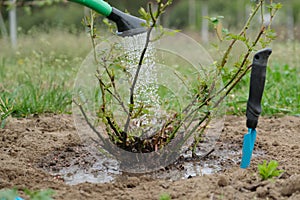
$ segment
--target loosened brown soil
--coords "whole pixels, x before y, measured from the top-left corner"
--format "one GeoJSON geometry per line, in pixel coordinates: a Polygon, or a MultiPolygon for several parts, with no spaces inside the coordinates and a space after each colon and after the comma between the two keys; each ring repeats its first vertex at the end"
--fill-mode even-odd
{"type": "MultiPolygon", "coordinates": [[[[82,146],[74,126],[72,116],[66,115],[37,116],[27,119],[10,119],[5,128],[0,130],[0,189],[16,187],[21,190],[25,188],[34,190],[50,188],[56,191],[54,199],[158,199],[161,194],[167,193],[174,199],[292,199],[296,200],[300,199],[300,117],[287,116],[278,118],[274,117],[270,118],[264,117],[260,118],[258,129],[258,135],[255,148],[264,152],[264,156],[257,156],[252,159],[251,167],[246,170],[240,169],[238,164],[230,163],[231,167],[212,175],[199,176],[188,179],[174,181],[149,178],[149,176],[134,176],[122,175],[113,182],[100,184],[86,183],[75,185],[67,185],[61,177],[49,174],[44,168],[50,168],[54,173],[58,165],[55,156],[51,157],[48,155],[56,155],[55,152],[65,152],[57,159],[64,160],[63,165],[69,166],[68,156],[83,157],[82,167],[88,166],[94,161],[87,156],[88,152],[79,150],[82,146]],[[280,177],[267,181],[261,181],[257,171],[257,164],[264,160],[277,160],[284,172],[280,177]]],[[[243,136],[247,131],[244,117],[227,116],[224,130],[219,140],[219,148],[223,144],[237,144],[241,146],[243,136]]],[[[213,159],[213,153],[207,157],[213,159]]]]}

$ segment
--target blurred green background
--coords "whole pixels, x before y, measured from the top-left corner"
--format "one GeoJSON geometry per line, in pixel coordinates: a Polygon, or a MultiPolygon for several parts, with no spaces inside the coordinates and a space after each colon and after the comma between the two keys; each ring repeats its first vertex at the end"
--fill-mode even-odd
{"type": "MultiPolygon", "coordinates": [[[[20,116],[25,116],[29,114],[50,112],[59,113],[71,113],[72,89],[78,68],[85,57],[92,49],[91,41],[82,22],[87,9],[74,3],[62,0],[17,1],[17,46],[13,49],[9,36],[9,12],[12,8],[7,0],[0,0],[0,7],[0,108],[1,120],[9,115],[20,116]]],[[[273,26],[278,37],[272,44],[273,52],[269,64],[266,87],[263,100],[264,106],[263,114],[269,115],[278,114],[287,114],[300,115],[300,70],[299,66],[300,58],[297,52],[300,51],[299,35],[300,21],[300,0],[275,0],[271,2],[282,2],[283,6],[276,17],[273,26]]],[[[190,36],[204,45],[216,61],[221,54],[210,43],[215,42],[216,36],[211,25],[207,26],[207,16],[225,16],[222,20],[223,27],[236,34],[242,27],[250,13],[254,0],[234,0],[230,1],[220,0],[174,0],[173,4],[169,7],[160,20],[160,22],[164,27],[178,29],[190,36]],[[204,43],[203,28],[207,28],[209,43],[204,43]]],[[[244,114],[248,95],[249,77],[247,75],[228,97],[228,114],[244,114]]],[[[138,11],[140,7],[147,8],[148,0],[107,0],[110,4],[121,10],[129,12],[139,17],[138,11]]],[[[103,36],[110,36],[107,27],[102,23],[103,17],[99,16],[97,20],[99,34],[103,36]]],[[[240,56],[240,49],[236,49],[233,58],[240,56]]],[[[257,26],[261,25],[257,17],[257,26]]]]}
{"type": "MultiPolygon", "coordinates": [[[[162,18],[161,23],[166,27],[184,30],[198,31],[199,33],[206,16],[225,16],[224,25],[226,28],[233,29],[239,29],[249,15],[251,9],[251,5],[255,1],[251,0],[233,0],[229,1],[221,0],[174,0],[172,5],[168,9],[162,18]]],[[[21,33],[29,33],[33,28],[37,28],[40,30],[49,31],[49,29],[58,28],[64,28],[73,33],[77,33],[84,30],[81,21],[84,15],[84,8],[81,6],[71,2],[59,0],[33,1],[35,0],[18,0],[17,15],[18,31],[21,33]]],[[[300,21],[300,0],[275,0],[272,2],[282,2],[283,7],[277,17],[275,27],[280,30],[286,29],[286,32],[289,32],[290,36],[299,38],[298,30],[300,21]],[[290,27],[294,27],[293,30],[289,30],[290,27]],[[291,32],[295,35],[293,36],[291,34],[291,32]]],[[[138,11],[140,7],[147,8],[147,4],[150,0],[107,0],[110,4],[121,10],[130,12],[130,13],[139,16],[138,11]]],[[[8,10],[9,12],[8,0],[2,0],[0,4],[0,10],[7,29],[8,29],[8,10]]],[[[282,38],[286,38],[285,35],[281,35],[282,38]]]]}

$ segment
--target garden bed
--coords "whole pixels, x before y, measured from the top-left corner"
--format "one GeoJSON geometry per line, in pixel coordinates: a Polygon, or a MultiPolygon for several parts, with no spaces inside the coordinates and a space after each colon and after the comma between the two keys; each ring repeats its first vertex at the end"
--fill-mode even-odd
{"type": "Polygon", "coordinates": [[[98,162],[101,155],[95,155],[89,152],[79,139],[71,115],[42,115],[24,119],[11,118],[4,129],[0,129],[0,189],[16,187],[21,190],[26,188],[34,190],[52,188],[55,192],[55,199],[158,199],[163,194],[169,194],[172,199],[251,199],[255,198],[270,199],[300,199],[300,118],[291,116],[279,117],[261,117],[257,128],[258,136],[251,165],[248,170],[240,170],[239,165],[243,135],[247,132],[245,125],[245,117],[227,116],[222,134],[211,153],[201,160],[192,161],[187,158],[183,158],[173,165],[152,174],[138,175],[126,174],[119,172],[116,164],[110,160],[98,162]],[[278,160],[279,168],[285,171],[281,176],[271,181],[261,181],[257,168],[258,162],[262,164],[263,160],[278,160]],[[95,179],[85,179],[93,183],[80,183],[72,182],[75,178],[83,180],[88,173],[93,174],[95,179]],[[71,169],[63,175],[62,170],[71,169]],[[198,171],[194,169],[198,167],[198,171]]]}

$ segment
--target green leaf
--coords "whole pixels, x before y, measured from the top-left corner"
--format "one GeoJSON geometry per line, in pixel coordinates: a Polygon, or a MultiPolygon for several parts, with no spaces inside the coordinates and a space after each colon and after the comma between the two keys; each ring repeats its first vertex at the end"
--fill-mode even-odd
{"type": "Polygon", "coordinates": [[[228,35],[229,34],[229,30],[225,28],[223,28],[222,31],[225,35],[228,35]]]}
{"type": "Polygon", "coordinates": [[[219,23],[219,19],[215,17],[211,17],[210,20],[214,25],[217,25],[219,23]]]}
{"type": "Polygon", "coordinates": [[[262,179],[262,180],[266,180],[271,178],[279,176],[283,171],[284,170],[279,170],[277,169],[278,165],[279,165],[277,161],[273,160],[271,160],[267,165],[267,163],[264,159],[263,164],[258,164],[258,170],[260,175],[262,179]]]}
{"type": "Polygon", "coordinates": [[[52,196],[56,193],[54,191],[50,189],[44,190],[32,191],[25,189],[24,192],[29,196],[31,200],[53,200],[52,196]]]}
{"type": "Polygon", "coordinates": [[[142,7],[139,9],[139,14],[141,15],[143,19],[147,20],[147,21],[151,19],[151,17],[149,13],[142,7]]]}
{"type": "Polygon", "coordinates": [[[275,31],[271,29],[266,32],[266,37],[272,40],[276,39],[277,35],[275,31]]]}
{"type": "Polygon", "coordinates": [[[163,194],[161,194],[159,198],[159,200],[171,200],[171,196],[169,194],[165,193],[163,194]]]}
{"type": "Polygon", "coordinates": [[[278,10],[282,8],[282,4],[280,3],[274,3],[270,4],[269,6],[266,6],[270,9],[273,9],[278,10]]]}
{"type": "Polygon", "coordinates": [[[223,16],[216,16],[218,17],[213,17],[209,18],[210,22],[214,25],[215,25],[215,26],[219,24],[221,18],[222,19],[225,17],[223,16]]]}

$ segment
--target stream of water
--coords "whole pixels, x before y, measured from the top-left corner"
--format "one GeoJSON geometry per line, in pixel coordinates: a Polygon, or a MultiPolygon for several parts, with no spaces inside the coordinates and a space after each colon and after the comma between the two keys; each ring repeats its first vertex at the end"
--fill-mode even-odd
{"type": "Polygon", "coordinates": [[[137,74],[137,80],[136,84],[134,88],[134,94],[135,108],[142,108],[142,114],[135,118],[131,119],[131,124],[130,129],[132,133],[137,132],[143,132],[143,135],[137,135],[142,138],[146,138],[156,133],[162,123],[163,119],[165,118],[165,114],[160,106],[161,102],[160,97],[158,93],[158,87],[157,72],[155,56],[155,48],[153,43],[149,41],[146,52],[144,56],[143,61],[138,74],[137,71],[141,57],[142,51],[144,50],[147,38],[147,33],[143,33],[129,37],[125,37],[122,39],[122,43],[125,53],[126,59],[122,61],[127,68],[131,75],[130,81],[132,85],[134,78],[137,74]],[[145,112],[143,111],[148,110],[145,112]],[[142,130],[135,130],[140,129],[142,130]]]}

